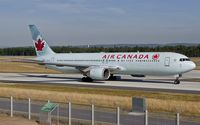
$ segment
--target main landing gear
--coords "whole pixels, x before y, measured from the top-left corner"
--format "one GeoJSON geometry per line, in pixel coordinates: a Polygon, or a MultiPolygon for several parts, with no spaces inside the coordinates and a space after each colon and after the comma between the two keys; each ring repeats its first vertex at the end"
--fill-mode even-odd
{"type": "Polygon", "coordinates": [[[174,82],[174,84],[180,84],[180,82],[179,78],[183,76],[180,74],[176,77],[176,78],[174,82]]]}
{"type": "Polygon", "coordinates": [[[180,80],[179,79],[175,79],[174,84],[180,84],[180,80]]]}
{"type": "Polygon", "coordinates": [[[119,80],[122,78],[119,76],[114,76],[112,73],[108,79],[109,80],[114,80],[112,81],[119,80]]]}
{"type": "Polygon", "coordinates": [[[84,82],[94,82],[92,81],[94,80],[89,77],[83,77],[81,80],[84,82]]]}

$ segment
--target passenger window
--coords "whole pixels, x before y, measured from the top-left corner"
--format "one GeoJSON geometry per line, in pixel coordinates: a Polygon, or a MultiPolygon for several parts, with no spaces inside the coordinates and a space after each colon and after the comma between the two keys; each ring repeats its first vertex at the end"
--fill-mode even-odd
{"type": "Polygon", "coordinates": [[[180,60],[181,62],[186,61],[190,61],[190,59],[188,58],[180,58],[180,60]]]}

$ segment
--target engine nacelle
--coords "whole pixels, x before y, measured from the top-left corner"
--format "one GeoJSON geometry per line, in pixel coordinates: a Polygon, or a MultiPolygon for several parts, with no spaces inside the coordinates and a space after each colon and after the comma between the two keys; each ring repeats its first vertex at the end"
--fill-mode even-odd
{"type": "Polygon", "coordinates": [[[94,68],[90,70],[89,75],[90,78],[98,80],[107,80],[110,76],[110,71],[109,70],[104,68],[98,67],[99,68],[94,68]]]}

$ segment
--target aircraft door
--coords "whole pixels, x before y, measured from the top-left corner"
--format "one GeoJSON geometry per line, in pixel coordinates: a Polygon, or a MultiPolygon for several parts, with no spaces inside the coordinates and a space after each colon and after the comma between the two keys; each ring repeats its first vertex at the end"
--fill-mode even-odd
{"type": "Polygon", "coordinates": [[[164,65],[168,67],[170,66],[170,57],[165,57],[165,60],[164,65]]]}

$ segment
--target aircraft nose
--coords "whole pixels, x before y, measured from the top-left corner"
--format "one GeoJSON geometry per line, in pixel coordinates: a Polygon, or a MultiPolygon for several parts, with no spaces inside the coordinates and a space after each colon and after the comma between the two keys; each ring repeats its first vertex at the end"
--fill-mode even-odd
{"type": "Polygon", "coordinates": [[[196,68],[196,64],[193,62],[191,62],[190,65],[192,70],[196,68]]]}

